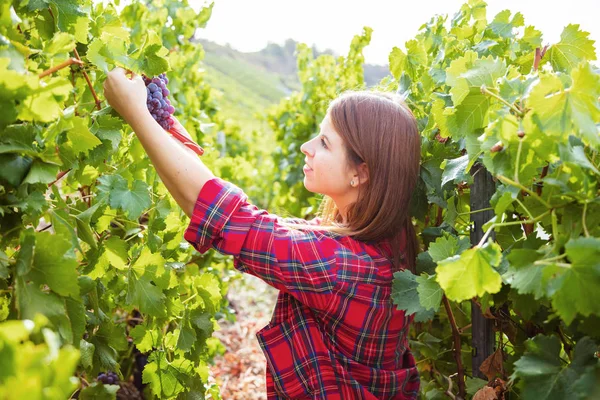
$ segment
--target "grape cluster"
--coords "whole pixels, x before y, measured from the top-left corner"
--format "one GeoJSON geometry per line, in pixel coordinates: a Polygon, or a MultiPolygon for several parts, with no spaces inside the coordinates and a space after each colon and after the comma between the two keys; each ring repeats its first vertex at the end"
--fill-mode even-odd
{"type": "Polygon", "coordinates": [[[97,378],[97,381],[101,382],[104,384],[109,384],[113,385],[114,384],[118,384],[119,380],[119,378],[117,374],[113,372],[109,371],[105,373],[100,373],[97,378]]]}
{"type": "Polygon", "coordinates": [[[147,91],[147,106],[152,116],[165,130],[169,130],[171,128],[173,123],[170,117],[174,112],[175,110],[167,97],[170,93],[166,86],[168,83],[168,79],[164,73],[156,77],[151,78],[144,76],[143,79],[146,85],[147,91]]]}

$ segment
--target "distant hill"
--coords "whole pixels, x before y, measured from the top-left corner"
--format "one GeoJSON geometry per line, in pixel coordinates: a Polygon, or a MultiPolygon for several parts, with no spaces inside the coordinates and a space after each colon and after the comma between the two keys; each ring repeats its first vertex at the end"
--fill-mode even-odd
{"type": "MultiPolygon", "coordinates": [[[[270,73],[274,73],[280,76],[283,85],[292,90],[299,88],[299,82],[297,78],[297,67],[296,58],[294,54],[298,42],[291,39],[286,40],[283,45],[271,43],[261,50],[256,52],[241,52],[227,45],[223,46],[204,39],[197,39],[203,46],[208,54],[219,56],[224,56],[238,60],[242,60],[261,68],[270,73]]],[[[364,75],[367,86],[373,86],[380,82],[383,77],[389,75],[389,69],[387,65],[382,65],[364,64],[364,75]]],[[[313,54],[317,57],[322,54],[328,54],[338,56],[332,50],[318,51],[313,45],[313,54]]]]}
{"type": "MultiPolygon", "coordinates": [[[[269,106],[275,104],[295,90],[300,90],[300,83],[297,76],[296,58],[294,54],[297,42],[289,38],[283,45],[271,43],[261,50],[256,52],[241,52],[227,45],[223,46],[204,39],[192,39],[201,43],[205,51],[204,65],[207,73],[206,78],[208,83],[222,94],[219,103],[222,110],[240,124],[246,131],[254,129],[263,130],[267,127],[256,118],[256,112],[261,113],[269,106]]],[[[376,85],[381,79],[390,74],[387,66],[364,64],[366,86],[376,85]]],[[[336,55],[330,50],[319,52],[313,46],[313,53],[316,57],[322,54],[329,54],[336,55]]]]}

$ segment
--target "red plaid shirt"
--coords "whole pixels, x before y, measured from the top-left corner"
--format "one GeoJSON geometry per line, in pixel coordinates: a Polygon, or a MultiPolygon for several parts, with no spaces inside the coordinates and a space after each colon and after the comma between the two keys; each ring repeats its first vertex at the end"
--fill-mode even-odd
{"type": "MultiPolygon", "coordinates": [[[[375,247],[349,237],[323,231],[297,230],[283,226],[280,222],[318,224],[320,219],[306,221],[296,218],[280,218],[247,202],[247,197],[240,188],[217,177],[207,182],[199,193],[190,222],[183,237],[202,254],[212,247],[221,253],[233,255],[235,268],[258,277],[280,291],[271,322],[256,334],[267,360],[267,399],[416,399],[419,391],[419,377],[413,356],[408,347],[408,328],[412,318],[397,310],[391,300],[393,273],[389,260],[375,247]]],[[[379,242],[379,248],[390,254],[389,241],[379,242]]]]}

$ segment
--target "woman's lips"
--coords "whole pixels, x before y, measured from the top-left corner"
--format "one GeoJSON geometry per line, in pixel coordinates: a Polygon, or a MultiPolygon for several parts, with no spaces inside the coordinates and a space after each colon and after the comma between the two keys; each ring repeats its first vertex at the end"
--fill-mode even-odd
{"type": "Polygon", "coordinates": [[[310,172],[313,170],[305,164],[303,168],[303,170],[305,173],[310,172]]]}

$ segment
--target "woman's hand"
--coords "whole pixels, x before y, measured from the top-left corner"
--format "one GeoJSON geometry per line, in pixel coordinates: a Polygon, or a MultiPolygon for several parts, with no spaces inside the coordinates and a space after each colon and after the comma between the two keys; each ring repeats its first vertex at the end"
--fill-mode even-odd
{"type": "Polygon", "coordinates": [[[141,76],[132,75],[132,80],[125,75],[125,71],[118,66],[109,72],[104,83],[104,95],[110,106],[118,112],[123,118],[129,124],[136,119],[149,113],[146,103],[147,97],[147,93],[145,84],[141,76]]]}

